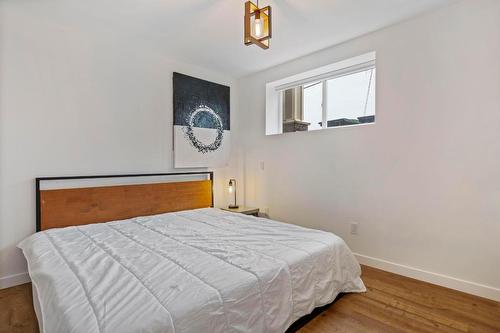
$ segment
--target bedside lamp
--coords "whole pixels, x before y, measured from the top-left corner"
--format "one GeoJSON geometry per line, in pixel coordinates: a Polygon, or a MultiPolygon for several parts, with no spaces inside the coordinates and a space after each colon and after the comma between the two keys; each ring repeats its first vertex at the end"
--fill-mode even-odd
{"type": "Polygon", "coordinates": [[[238,208],[239,207],[237,204],[236,184],[236,180],[234,179],[230,179],[229,184],[229,189],[228,187],[229,193],[234,194],[234,204],[229,205],[229,208],[234,209],[238,208]]]}

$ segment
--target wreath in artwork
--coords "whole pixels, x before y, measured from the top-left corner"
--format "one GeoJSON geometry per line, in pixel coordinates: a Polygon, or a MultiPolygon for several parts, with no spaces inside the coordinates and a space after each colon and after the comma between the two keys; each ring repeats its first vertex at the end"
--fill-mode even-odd
{"type": "Polygon", "coordinates": [[[204,154],[215,151],[220,148],[223,138],[224,131],[222,119],[220,117],[213,109],[205,105],[201,105],[188,115],[188,124],[185,129],[185,133],[186,137],[189,141],[199,152],[204,154]],[[201,113],[205,113],[211,117],[214,121],[215,127],[217,134],[215,139],[211,144],[206,144],[200,141],[196,136],[193,129],[195,126],[195,120],[201,113]]]}

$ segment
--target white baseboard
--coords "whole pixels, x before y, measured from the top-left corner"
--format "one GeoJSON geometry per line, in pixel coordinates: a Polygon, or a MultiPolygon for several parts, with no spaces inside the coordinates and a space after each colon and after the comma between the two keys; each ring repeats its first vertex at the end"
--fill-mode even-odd
{"type": "Polygon", "coordinates": [[[28,273],[26,271],[25,273],[21,273],[3,277],[0,277],[0,289],[4,289],[30,282],[30,278],[28,273]]]}
{"type": "Polygon", "coordinates": [[[397,274],[423,281],[459,291],[497,301],[500,301],[500,289],[493,287],[459,279],[441,274],[427,271],[399,264],[376,258],[355,253],[355,255],[359,262],[361,264],[397,274]]]}

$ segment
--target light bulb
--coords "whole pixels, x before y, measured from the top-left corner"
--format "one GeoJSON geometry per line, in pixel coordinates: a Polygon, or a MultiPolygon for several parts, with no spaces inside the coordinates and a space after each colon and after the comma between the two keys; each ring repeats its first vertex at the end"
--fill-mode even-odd
{"type": "Polygon", "coordinates": [[[260,18],[256,18],[254,24],[255,31],[255,35],[258,39],[259,38],[262,36],[263,29],[262,24],[262,20],[260,18]]]}
{"type": "Polygon", "coordinates": [[[232,193],[233,189],[233,186],[229,186],[229,193],[232,193]]]}

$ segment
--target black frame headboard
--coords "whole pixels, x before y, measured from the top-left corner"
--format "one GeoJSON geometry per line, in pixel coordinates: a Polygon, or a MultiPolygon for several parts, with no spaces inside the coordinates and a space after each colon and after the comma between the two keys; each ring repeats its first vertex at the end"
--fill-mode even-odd
{"type": "Polygon", "coordinates": [[[37,177],[35,180],[36,202],[36,230],[37,232],[41,231],[41,220],[42,216],[41,207],[41,182],[48,181],[82,180],[89,179],[104,179],[123,178],[146,177],[178,176],[187,176],[206,175],[211,182],[211,207],[214,207],[214,198],[213,185],[214,175],[213,171],[202,171],[198,172],[185,172],[163,173],[130,174],[108,175],[98,175],[76,176],[50,177],[37,177]]]}

